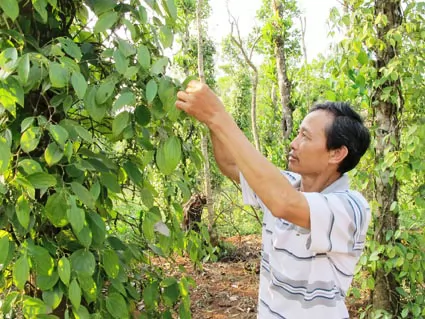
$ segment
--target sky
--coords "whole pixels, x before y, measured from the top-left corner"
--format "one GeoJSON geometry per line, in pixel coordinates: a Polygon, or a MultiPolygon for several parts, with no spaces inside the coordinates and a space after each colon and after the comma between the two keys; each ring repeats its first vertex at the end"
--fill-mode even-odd
{"type": "MultiPolygon", "coordinates": [[[[224,36],[230,33],[230,26],[227,11],[226,2],[229,1],[229,6],[231,14],[238,20],[242,36],[246,36],[258,22],[256,22],[256,12],[261,6],[262,0],[210,0],[210,4],[212,8],[212,13],[209,22],[209,33],[218,45],[224,36]]],[[[327,22],[331,8],[340,6],[338,0],[298,0],[298,7],[306,18],[307,23],[307,27],[305,39],[307,50],[307,55],[309,62],[313,59],[320,53],[326,54],[329,46],[332,41],[327,35],[329,30],[327,22]]]]}

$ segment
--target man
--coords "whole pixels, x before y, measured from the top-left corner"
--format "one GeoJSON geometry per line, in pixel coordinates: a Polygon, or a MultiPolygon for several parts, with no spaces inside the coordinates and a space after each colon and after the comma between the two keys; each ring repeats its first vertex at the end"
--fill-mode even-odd
{"type": "Polygon", "coordinates": [[[263,230],[263,242],[258,310],[258,318],[321,319],[340,319],[349,317],[344,301],[345,296],[353,277],[353,273],[363,248],[370,217],[370,209],[362,195],[349,189],[348,178],[345,173],[355,167],[369,146],[370,136],[361,119],[346,103],[326,103],[316,105],[301,123],[298,135],[290,144],[289,165],[290,172],[281,172],[255,149],[225,110],[223,104],[208,86],[192,80],[185,91],[178,92],[176,106],[207,125],[210,130],[215,158],[220,169],[225,175],[241,184],[243,198],[246,204],[259,206],[264,213],[263,230]]]}

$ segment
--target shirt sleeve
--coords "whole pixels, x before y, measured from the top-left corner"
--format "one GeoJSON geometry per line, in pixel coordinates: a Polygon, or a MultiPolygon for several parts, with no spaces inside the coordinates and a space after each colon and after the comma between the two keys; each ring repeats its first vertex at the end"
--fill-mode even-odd
{"type": "Polygon", "coordinates": [[[255,193],[251,188],[248,183],[244,177],[242,173],[240,173],[240,182],[242,193],[243,203],[246,205],[250,205],[255,207],[259,207],[260,206],[259,199],[255,193]]]}
{"type": "Polygon", "coordinates": [[[335,252],[338,253],[348,253],[356,255],[360,255],[364,247],[365,239],[368,225],[370,221],[370,209],[365,199],[358,193],[348,191],[346,192],[325,194],[317,193],[303,193],[308,201],[310,209],[310,239],[307,244],[306,248],[317,253],[335,252]]]}
{"type": "MultiPolygon", "coordinates": [[[[264,209],[266,208],[264,204],[261,200],[251,188],[241,172],[240,173],[240,182],[242,193],[243,203],[246,205],[250,205],[256,207],[261,207],[259,208],[264,209]]],[[[295,187],[299,184],[300,180],[300,176],[297,174],[290,172],[282,170],[281,169],[281,174],[286,177],[291,184],[295,187]]]]}

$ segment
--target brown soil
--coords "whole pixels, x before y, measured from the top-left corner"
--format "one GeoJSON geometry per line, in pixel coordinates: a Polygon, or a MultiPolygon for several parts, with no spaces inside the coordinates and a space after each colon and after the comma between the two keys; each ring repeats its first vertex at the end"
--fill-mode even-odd
{"type": "MultiPolygon", "coordinates": [[[[177,258],[175,266],[183,266],[191,277],[195,280],[196,286],[191,290],[192,317],[195,319],[227,319],[229,318],[252,319],[256,318],[256,312],[258,293],[259,267],[261,244],[261,237],[258,235],[250,235],[248,236],[238,236],[225,239],[224,241],[236,247],[232,252],[224,257],[220,262],[206,263],[202,265],[202,270],[194,270],[190,261],[186,258],[177,258]]],[[[354,319],[358,319],[361,311],[365,306],[367,295],[365,294],[359,301],[352,296],[345,299],[350,312],[350,318],[354,319]]]]}
{"type": "Polygon", "coordinates": [[[259,254],[261,247],[261,240],[259,236],[245,236],[243,237],[234,237],[226,239],[225,241],[235,246],[237,249],[219,262],[204,264],[202,272],[193,274],[195,280],[197,285],[193,290],[191,294],[192,306],[192,318],[213,319],[242,318],[247,319],[256,318],[256,311],[258,292],[258,286],[259,254]]]}

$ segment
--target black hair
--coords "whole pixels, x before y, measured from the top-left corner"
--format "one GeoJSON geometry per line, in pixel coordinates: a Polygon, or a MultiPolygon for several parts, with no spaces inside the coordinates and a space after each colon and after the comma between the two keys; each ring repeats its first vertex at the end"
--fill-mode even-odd
{"type": "Polygon", "coordinates": [[[332,150],[337,149],[343,146],[347,147],[348,151],[347,155],[340,164],[337,171],[342,174],[354,168],[358,163],[370,145],[370,135],[369,131],[365,126],[362,119],[358,113],[354,111],[350,104],[345,102],[325,102],[321,103],[315,104],[309,112],[310,113],[319,110],[323,110],[331,113],[334,117],[332,124],[327,127],[325,132],[327,141],[327,149],[332,150]]]}

